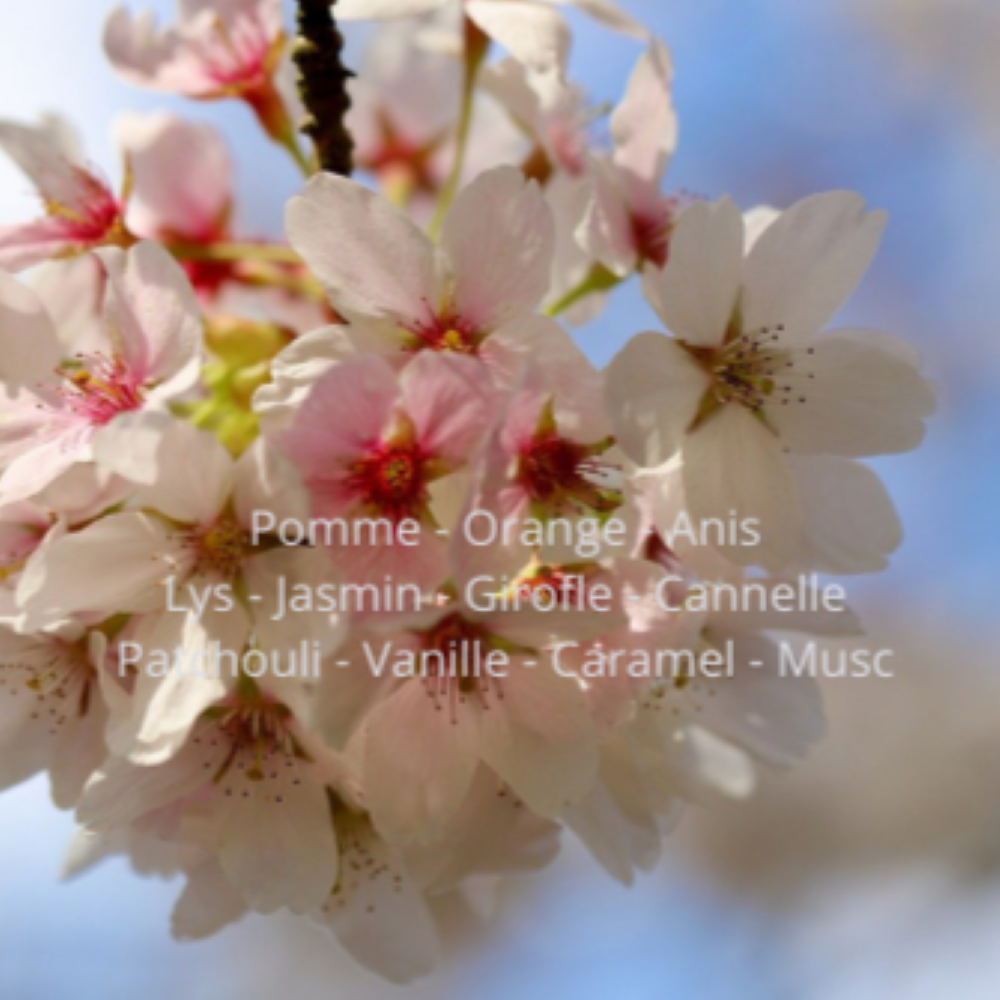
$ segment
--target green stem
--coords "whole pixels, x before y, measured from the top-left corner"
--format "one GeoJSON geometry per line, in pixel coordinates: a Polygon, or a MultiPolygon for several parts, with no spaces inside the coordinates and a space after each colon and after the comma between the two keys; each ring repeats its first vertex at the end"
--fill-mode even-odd
{"type": "Polygon", "coordinates": [[[272,80],[255,90],[245,95],[245,99],[255,114],[264,131],[273,142],[287,152],[307,179],[313,172],[312,165],[303,153],[298,141],[295,125],[289,115],[284,99],[272,80]]]}
{"type": "Polygon", "coordinates": [[[294,131],[289,131],[288,135],[279,141],[279,145],[287,151],[302,174],[307,179],[312,176],[316,168],[310,159],[304,152],[294,131]]]}
{"type": "Polygon", "coordinates": [[[620,284],[623,280],[600,263],[596,263],[581,282],[567,292],[557,301],[545,309],[546,316],[555,317],[571,308],[590,295],[611,290],[620,284]]]}
{"type": "Polygon", "coordinates": [[[464,172],[474,114],[476,85],[479,72],[487,57],[491,41],[467,16],[464,20],[464,34],[465,38],[463,68],[462,96],[455,142],[455,155],[450,173],[442,189],[430,230],[432,237],[436,239],[439,235],[446,216],[458,192],[464,172]]]}

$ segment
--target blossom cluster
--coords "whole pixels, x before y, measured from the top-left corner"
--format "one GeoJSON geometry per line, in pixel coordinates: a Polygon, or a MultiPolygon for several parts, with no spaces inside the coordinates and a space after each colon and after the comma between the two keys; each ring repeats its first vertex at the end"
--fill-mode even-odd
{"type": "Polygon", "coordinates": [[[671,192],[665,179],[678,140],[669,49],[607,0],[574,0],[573,6],[636,42],[638,62],[617,106],[603,113],[567,75],[570,29],[550,2],[491,0],[339,0],[337,17],[381,19],[351,89],[357,180],[319,171],[295,133],[300,118],[280,0],[182,0],[175,26],[117,9],[103,39],[112,67],[133,84],[195,99],[242,101],[307,176],[286,210],[286,243],[240,236],[231,155],[214,129],[167,114],[123,116],[114,130],[127,180],[116,191],[83,154],[66,122],[0,123],[0,144],[39,191],[41,218],[0,229],[0,774],[4,788],[46,770],[57,806],[75,811],[81,828],[66,863],[72,874],[111,854],[126,854],[137,870],[185,877],[172,922],[179,938],[203,938],[248,913],[293,912],[328,927],[360,962],[397,981],[426,973],[436,960],[438,907],[471,886],[545,867],[564,835],[578,837],[610,875],[626,883],[651,866],[685,804],[750,794],[758,767],[789,767],[823,732],[816,680],[780,675],[778,633],[825,641],[861,632],[849,608],[747,609],[685,600],[718,587],[775,589],[798,575],[878,572],[902,539],[891,499],[862,458],[914,449],[934,401],[915,354],[901,341],[873,330],[828,328],[873,261],[886,219],[849,192],[822,193],[781,211],[671,192]],[[594,319],[629,280],[638,280],[663,328],[632,336],[600,372],[567,329],[594,319]],[[732,649],[732,670],[710,677],[688,664],[661,676],[587,668],[593,662],[732,649]],[[279,659],[307,649],[319,671],[155,669],[159,653],[204,664],[211,653],[279,659]],[[586,554],[542,530],[559,522],[573,529],[617,527],[586,554]],[[275,524],[389,526],[286,543],[275,524]],[[404,608],[365,600],[387,584],[418,597],[404,608]],[[485,545],[466,529],[473,514],[505,527],[485,545]],[[754,545],[730,530],[698,538],[697,525],[731,525],[753,523],[754,545]],[[308,598],[328,587],[356,599],[322,603],[308,598]]]}

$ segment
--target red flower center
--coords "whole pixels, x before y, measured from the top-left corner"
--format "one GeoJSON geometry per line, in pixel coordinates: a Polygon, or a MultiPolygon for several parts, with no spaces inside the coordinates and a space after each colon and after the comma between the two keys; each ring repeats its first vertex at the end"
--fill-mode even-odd
{"type": "Polygon", "coordinates": [[[659,212],[643,215],[638,215],[631,217],[633,238],[638,255],[643,262],[649,262],[662,269],[668,262],[670,240],[674,219],[674,207],[671,203],[659,212]]]}
{"type": "Polygon", "coordinates": [[[414,326],[409,331],[413,338],[405,345],[405,349],[414,353],[423,350],[430,350],[442,353],[455,353],[467,355],[477,355],[483,336],[467,322],[456,316],[443,315],[414,326]]]}
{"type": "Polygon", "coordinates": [[[380,444],[362,459],[352,465],[349,485],[366,507],[395,522],[416,517],[428,499],[426,468],[427,457],[415,443],[401,444],[380,444]]]}
{"type": "Polygon", "coordinates": [[[96,354],[91,356],[79,355],[74,363],[58,369],[57,373],[63,380],[63,384],[55,391],[61,398],[65,407],[95,425],[104,426],[120,413],[141,409],[144,404],[143,387],[121,357],[96,354]]]}
{"type": "Polygon", "coordinates": [[[556,433],[537,435],[524,445],[520,452],[516,479],[528,495],[533,504],[541,508],[544,514],[555,515],[564,512],[584,513],[586,508],[596,513],[609,513],[619,507],[622,501],[620,492],[602,485],[600,479],[613,469],[612,465],[600,461],[598,457],[611,446],[614,440],[608,439],[593,445],[584,445],[565,438],[556,433]]]}

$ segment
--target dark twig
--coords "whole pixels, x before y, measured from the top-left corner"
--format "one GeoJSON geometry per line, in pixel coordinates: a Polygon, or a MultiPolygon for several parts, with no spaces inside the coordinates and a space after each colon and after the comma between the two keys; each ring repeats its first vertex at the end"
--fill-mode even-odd
{"type": "Polygon", "coordinates": [[[335,22],[333,10],[337,0],[298,0],[298,34],[293,51],[293,58],[299,70],[299,90],[308,115],[299,131],[312,138],[321,170],[350,177],[353,167],[353,140],[346,126],[346,116],[351,104],[346,83],[354,74],[342,64],[344,42],[335,22]]]}

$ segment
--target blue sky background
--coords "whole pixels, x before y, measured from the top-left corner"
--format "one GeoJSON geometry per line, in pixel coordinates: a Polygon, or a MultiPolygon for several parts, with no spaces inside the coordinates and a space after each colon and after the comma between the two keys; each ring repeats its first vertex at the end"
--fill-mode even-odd
{"type": "MultiPolygon", "coordinates": [[[[886,575],[850,586],[856,602],[887,636],[941,651],[932,665],[945,696],[923,735],[951,754],[964,724],[948,693],[969,692],[996,669],[1000,617],[994,582],[1000,551],[995,523],[1000,503],[1000,424],[995,411],[1000,375],[1000,246],[1000,98],[966,62],[985,53],[970,41],[1000,29],[988,2],[944,2],[950,26],[970,43],[945,50],[910,17],[936,0],[754,0],[624,0],[674,48],[682,143],[668,185],[706,195],[732,194],[740,203],[784,205],[820,189],[853,188],[892,216],[884,251],[844,321],[901,333],[920,347],[942,402],[923,451],[879,463],[904,516],[908,542],[886,575]]],[[[791,909],[704,874],[688,843],[670,848],[664,868],[630,891],[612,884],[575,850],[545,877],[516,889],[489,933],[469,932],[461,957],[413,996],[699,998],[811,1000],[817,998],[997,996],[1000,912],[992,881],[982,874],[956,892],[931,858],[824,880],[820,855],[815,884],[800,885],[791,909]]],[[[137,879],[117,862],[68,887],[57,883],[58,859],[72,824],[50,807],[44,783],[35,782],[0,797],[0,996],[20,1000],[147,998],[374,997],[397,995],[341,959],[334,944],[296,923],[252,921],[207,944],[179,947],[168,940],[167,920],[176,887],[137,879]]],[[[170,108],[219,124],[238,153],[245,229],[274,232],[298,179],[281,155],[261,140],[242,108],[186,104],[127,88],[104,65],[98,42],[105,4],[96,0],[40,0],[6,7],[0,41],[0,114],[23,119],[58,108],[83,129],[91,158],[114,175],[109,124],[119,111],[170,108]]],[[[618,98],[638,50],[575,17],[578,36],[573,67],[598,101],[618,98]]],[[[632,334],[654,323],[636,291],[626,291],[582,339],[596,360],[605,361],[632,334]]],[[[30,207],[22,178],[3,164],[0,168],[0,221],[20,219],[30,207]]],[[[834,767],[855,731],[847,694],[816,766],[834,767]]],[[[778,815],[773,840],[758,847],[770,859],[797,830],[778,815]]],[[[742,812],[731,809],[708,819],[739,840],[742,812]]],[[[844,810],[851,810],[853,773],[836,783],[844,810]]],[[[144,3],[167,13],[172,3],[144,3]]],[[[921,692],[903,686],[902,700],[921,692]]]]}

